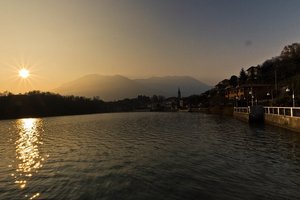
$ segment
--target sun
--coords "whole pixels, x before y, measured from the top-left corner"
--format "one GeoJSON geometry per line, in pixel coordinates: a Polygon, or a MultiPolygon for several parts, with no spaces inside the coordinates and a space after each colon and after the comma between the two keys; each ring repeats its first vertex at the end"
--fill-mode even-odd
{"type": "Polygon", "coordinates": [[[24,69],[19,70],[19,76],[24,79],[28,78],[30,75],[29,71],[27,69],[23,68],[24,69]]]}

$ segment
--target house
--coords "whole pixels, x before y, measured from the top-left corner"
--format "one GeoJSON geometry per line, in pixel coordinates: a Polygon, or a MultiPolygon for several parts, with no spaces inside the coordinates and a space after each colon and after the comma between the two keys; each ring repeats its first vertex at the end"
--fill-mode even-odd
{"type": "Polygon", "coordinates": [[[257,100],[267,99],[267,93],[271,93],[270,92],[272,89],[272,85],[266,84],[242,84],[244,85],[239,85],[236,87],[228,87],[226,88],[225,97],[226,98],[230,100],[241,100],[248,101],[252,99],[259,99],[257,100]]]}
{"type": "Polygon", "coordinates": [[[254,67],[256,66],[253,66],[251,67],[246,70],[247,74],[248,80],[252,82],[256,82],[260,79],[261,75],[261,68],[258,66],[254,67]]]}
{"type": "Polygon", "coordinates": [[[247,76],[257,76],[259,71],[258,67],[253,66],[251,67],[246,70],[247,72],[247,76]]]}

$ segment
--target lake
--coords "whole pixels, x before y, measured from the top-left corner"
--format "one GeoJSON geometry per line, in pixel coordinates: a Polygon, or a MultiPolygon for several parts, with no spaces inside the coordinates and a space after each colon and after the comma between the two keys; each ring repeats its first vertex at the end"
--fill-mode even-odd
{"type": "Polygon", "coordinates": [[[49,200],[70,199],[103,199],[107,200],[126,199],[161,199],[165,200],[212,199],[232,200],[239,199],[247,200],[254,199],[300,199],[300,134],[267,125],[258,127],[254,127],[232,118],[198,113],[175,113],[120,113],[44,118],[36,118],[0,121],[0,199],[7,200],[14,199],[45,199],[49,200]]]}

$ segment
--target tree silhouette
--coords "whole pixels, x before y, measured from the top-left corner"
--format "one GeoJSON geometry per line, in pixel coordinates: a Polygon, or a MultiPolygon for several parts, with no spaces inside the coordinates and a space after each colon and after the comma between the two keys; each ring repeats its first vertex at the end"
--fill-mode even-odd
{"type": "Polygon", "coordinates": [[[232,76],[231,77],[229,81],[229,84],[234,87],[236,87],[238,84],[238,77],[234,75],[232,76]]]}
{"type": "Polygon", "coordinates": [[[247,80],[247,75],[245,71],[244,72],[244,68],[242,68],[240,72],[239,79],[239,83],[241,84],[245,84],[247,80]]]}
{"type": "Polygon", "coordinates": [[[149,97],[143,96],[139,96],[136,98],[130,99],[126,99],[113,102],[105,102],[97,98],[89,99],[89,98],[73,96],[62,96],[58,94],[49,93],[49,92],[32,91],[25,94],[14,95],[8,92],[7,95],[0,96],[0,118],[3,119],[11,118],[32,117],[56,116],[65,115],[91,114],[93,113],[116,112],[122,112],[133,111],[137,109],[146,108],[151,102],[149,97]]]}

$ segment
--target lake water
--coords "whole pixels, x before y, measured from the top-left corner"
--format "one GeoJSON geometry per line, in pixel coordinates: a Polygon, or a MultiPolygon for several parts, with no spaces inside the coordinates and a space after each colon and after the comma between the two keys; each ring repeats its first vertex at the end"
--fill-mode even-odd
{"type": "Polygon", "coordinates": [[[31,119],[8,120],[0,121],[0,199],[6,200],[27,199],[49,199],[53,200],[66,199],[105,199],[109,200],[124,199],[147,199],[155,200],[180,199],[184,200],[195,199],[226,199],[231,200],[240,199],[244,200],[251,199],[300,199],[300,134],[270,126],[258,127],[252,127],[245,123],[231,118],[195,113],[116,113],[107,114],[31,119]]]}

